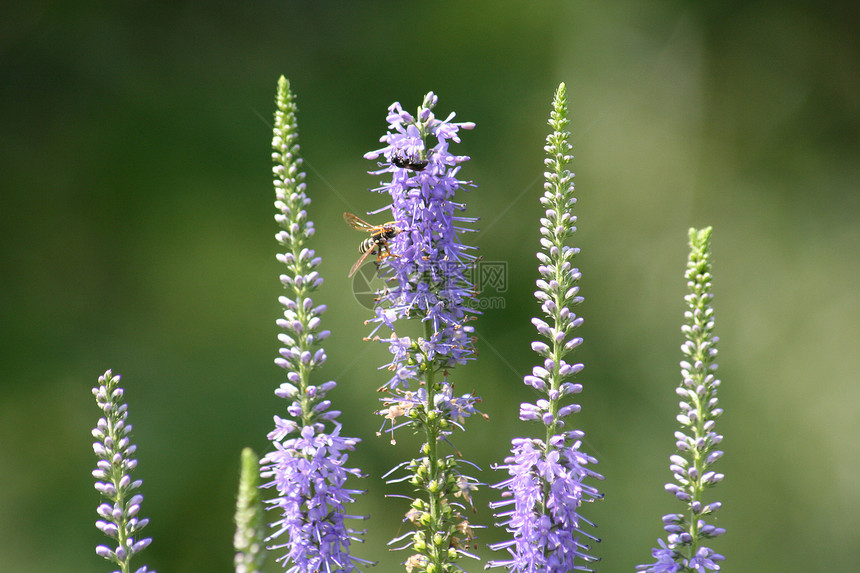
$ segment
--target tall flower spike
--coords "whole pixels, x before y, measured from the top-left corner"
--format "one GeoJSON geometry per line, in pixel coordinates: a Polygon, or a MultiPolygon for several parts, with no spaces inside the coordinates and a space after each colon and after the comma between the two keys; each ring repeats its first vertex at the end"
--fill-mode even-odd
{"type": "MultiPolygon", "coordinates": [[[[122,573],[128,573],[132,571],[130,562],[133,556],[140,552],[152,542],[151,538],[140,538],[139,533],[148,523],[149,519],[138,517],[143,496],[135,492],[142,486],[142,480],[132,480],[131,473],[137,465],[137,460],[132,457],[136,450],[129,437],[132,427],[127,421],[128,407],[123,398],[124,390],[118,386],[121,377],[108,370],[98,379],[99,385],[92,390],[97,404],[104,414],[99,420],[92,434],[96,440],[92,446],[99,460],[92,474],[96,480],[95,487],[105,501],[98,506],[97,511],[100,518],[96,523],[97,528],[118,544],[113,548],[103,545],[96,546],[96,553],[119,566],[122,573]]],[[[155,573],[144,565],[134,573],[155,573]]]]}
{"type": "MultiPolygon", "coordinates": [[[[459,129],[474,129],[472,122],[453,123],[453,112],[444,120],[438,120],[432,112],[438,97],[429,92],[414,118],[396,102],[388,108],[389,131],[380,139],[387,147],[365,154],[368,159],[384,158],[383,168],[371,174],[391,174],[391,181],[374,191],[390,194],[391,204],[377,211],[389,210],[399,231],[390,244],[391,256],[384,260],[388,269],[386,289],[381,295],[373,322],[393,329],[395,319],[418,318],[426,325],[425,351],[418,354],[452,367],[475,357],[471,334],[474,330],[468,323],[476,312],[473,308],[474,288],[468,279],[475,260],[472,246],[461,243],[460,234],[475,230],[461,226],[478,220],[456,214],[465,210],[465,204],[455,201],[456,191],[470,188],[473,183],[457,179],[461,164],[470,158],[449,153],[449,141],[460,142],[459,129]],[[438,143],[428,148],[431,136],[438,143]]],[[[387,385],[392,389],[404,386],[422,370],[421,362],[411,363],[407,358],[412,339],[387,338],[394,358],[388,367],[394,374],[387,385]]]]}
{"type": "Polygon", "coordinates": [[[412,552],[404,564],[408,572],[447,573],[461,569],[454,563],[467,553],[474,529],[464,516],[464,503],[471,505],[471,493],[477,486],[476,480],[461,473],[457,455],[440,453],[439,446],[466,418],[477,412],[478,398],[468,394],[457,398],[447,376],[450,369],[474,357],[471,299],[474,295],[468,276],[475,258],[460,240],[465,224],[476,220],[458,215],[466,206],[455,201],[456,192],[472,184],[458,179],[459,166],[469,158],[449,153],[449,141],[459,142],[459,129],[473,129],[473,123],[452,123],[453,113],[443,120],[437,119],[432,111],[438,99],[431,91],[413,117],[396,102],[388,108],[389,131],[379,140],[387,145],[364,156],[372,160],[382,158],[381,169],[370,173],[392,177],[375,191],[388,193],[392,203],[379,211],[390,210],[398,231],[389,243],[390,256],[384,259],[386,289],[380,293],[376,310],[374,334],[385,328],[392,332],[387,338],[373,338],[389,344],[392,360],[387,366],[392,376],[382,389],[386,391],[381,412],[393,440],[395,428],[406,424],[425,438],[420,457],[395,467],[406,472],[406,477],[389,482],[410,480],[416,495],[405,518],[415,529],[391,541],[412,552]],[[423,323],[423,337],[404,337],[401,319],[417,319],[423,323]]]}
{"type": "Polygon", "coordinates": [[[259,485],[260,477],[258,456],[249,448],[244,448],[241,453],[240,468],[240,476],[235,516],[236,530],[234,537],[234,548],[236,552],[234,558],[235,573],[259,573],[265,560],[266,554],[264,544],[265,530],[263,514],[263,507],[259,485]]]}
{"type": "Polygon", "coordinates": [[[337,386],[333,380],[317,386],[310,383],[310,374],[324,364],[327,357],[320,343],[329,336],[329,331],[320,329],[320,316],[326,309],[325,305],[315,306],[309,295],[323,283],[317,268],[321,261],[304,243],[315,232],[306,210],[311,201],[305,194],[305,174],[301,171],[295,103],[287,80],[282,76],[278,83],[273,143],[273,151],[277,213],[275,218],[282,230],[275,236],[285,251],[276,257],[287,269],[280,279],[288,294],[279,298],[284,308],[284,317],[276,322],[284,330],[278,337],[283,345],[275,362],[287,371],[286,380],[274,394],[291,402],[287,408],[290,420],[275,416],[275,428],[268,436],[275,449],[261,459],[262,477],[271,479],[262,486],[275,488],[279,496],[266,502],[281,512],[281,518],[272,524],[276,531],[266,541],[279,541],[269,549],[286,549],[286,554],[278,559],[289,573],[341,572],[347,573],[368,562],[350,555],[351,541],[360,541],[362,533],[346,527],[344,520],[365,518],[346,514],[346,507],[360,491],[344,487],[349,476],[361,477],[361,471],[347,467],[348,452],[353,451],[358,439],[341,436],[341,424],[336,421],[341,412],[329,409],[331,404],[325,395],[337,386]]]}
{"type": "Polygon", "coordinates": [[[576,201],[574,196],[573,175],[567,168],[572,156],[569,141],[566,90],[562,82],[555,94],[549,123],[552,129],[545,147],[547,153],[544,192],[541,203],[547,211],[540,221],[541,251],[536,254],[539,261],[536,297],[544,318],[536,317],[532,321],[542,339],[532,343],[532,349],[544,359],[523,382],[546,396],[533,403],[523,403],[520,409],[520,420],[537,421],[545,426],[545,439],[519,438],[512,440],[511,455],[495,469],[506,469],[510,477],[492,487],[502,490],[503,501],[490,503],[493,509],[505,509],[495,516],[512,536],[511,540],[491,545],[491,549],[508,551],[510,558],[488,562],[487,567],[503,567],[516,572],[565,573],[571,571],[591,571],[587,565],[598,560],[589,554],[589,541],[600,541],[584,531],[584,526],[595,526],[579,513],[582,503],[603,498],[596,489],[584,483],[585,478],[604,479],[587,466],[598,463],[596,459],[581,451],[583,431],[565,429],[565,417],[580,410],[579,404],[562,405],[564,397],[581,392],[582,385],[568,381],[583,368],[582,364],[569,364],[564,358],[583,341],[571,332],[583,322],[570,309],[582,301],[577,284],[581,272],[571,264],[579,249],[566,244],[575,230],[576,217],[570,212],[576,201]]]}
{"type": "Polygon", "coordinates": [[[710,469],[723,453],[717,447],[724,437],[714,431],[715,421],[722,413],[716,395],[720,382],[715,376],[718,337],[714,336],[714,312],[712,308],[710,246],[711,227],[701,230],[689,229],[690,253],[685,275],[689,291],[685,298],[688,306],[682,331],[686,339],[681,348],[684,358],[680,364],[682,381],[676,391],[681,398],[681,411],[677,418],[683,429],[675,433],[678,453],[670,457],[670,469],[677,483],[666,484],[665,489],[683,502],[686,508],[684,513],[668,514],[662,518],[667,535],[666,541],[659,540],[660,547],[652,549],[653,563],[636,566],[636,570],[648,573],[700,573],[719,570],[723,556],[702,545],[704,540],[725,534],[725,529],[706,523],[705,519],[721,507],[721,502],[704,503],[704,491],[722,481],[724,475],[710,469]]]}

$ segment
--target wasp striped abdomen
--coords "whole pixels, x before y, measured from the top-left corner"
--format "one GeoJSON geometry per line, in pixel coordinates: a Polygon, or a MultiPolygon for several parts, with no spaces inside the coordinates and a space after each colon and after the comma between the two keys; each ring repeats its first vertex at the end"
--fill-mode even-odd
{"type": "Polygon", "coordinates": [[[359,248],[360,257],[352,267],[348,275],[351,278],[370,254],[377,254],[377,261],[382,260],[383,256],[395,256],[390,253],[388,246],[388,241],[394,238],[401,231],[395,225],[393,221],[380,225],[372,225],[353,214],[344,212],[343,216],[345,221],[354,229],[370,233],[370,237],[366,238],[360,243],[359,248]]]}

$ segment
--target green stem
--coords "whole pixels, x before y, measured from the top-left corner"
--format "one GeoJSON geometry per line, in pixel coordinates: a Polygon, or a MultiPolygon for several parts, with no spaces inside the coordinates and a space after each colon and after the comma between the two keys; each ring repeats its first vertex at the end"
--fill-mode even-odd
{"type": "MultiPolygon", "coordinates": [[[[430,527],[428,527],[426,541],[430,550],[429,558],[439,571],[444,571],[445,555],[434,542],[434,536],[443,520],[440,495],[442,491],[438,458],[438,443],[439,429],[438,420],[433,413],[437,388],[435,379],[436,369],[433,363],[425,361],[425,385],[427,400],[425,406],[425,413],[426,457],[428,468],[428,501],[430,517],[430,527]]],[[[432,321],[424,321],[424,332],[425,340],[432,340],[433,333],[432,321]]]]}

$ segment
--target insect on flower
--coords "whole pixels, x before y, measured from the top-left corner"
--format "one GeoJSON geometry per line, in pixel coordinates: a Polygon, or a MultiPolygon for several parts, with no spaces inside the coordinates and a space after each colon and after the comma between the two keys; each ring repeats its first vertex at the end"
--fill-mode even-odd
{"type": "Polygon", "coordinates": [[[399,168],[405,168],[414,171],[423,171],[430,162],[426,159],[420,159],[407,154],[400,150],[396,150],[392,155],[391,160],[392,164],[399,168]]]}
{"type": "Polygon", "coordinates": [[[370,233],[370,237],[363,240],[359,246],[360,258],[354,263],[347,277],[352,277],[357,270],[370,254],[377,254],[377,262],[388,256],[395,256],[390,253],[388,246],[388,241],[396,236],[401,230],[396,227],[393,221],[380,225],[372,225],[363,220],[351,213],[345,212],[343,216],[346,223],[356,230],[364,231],[370,233]]]}

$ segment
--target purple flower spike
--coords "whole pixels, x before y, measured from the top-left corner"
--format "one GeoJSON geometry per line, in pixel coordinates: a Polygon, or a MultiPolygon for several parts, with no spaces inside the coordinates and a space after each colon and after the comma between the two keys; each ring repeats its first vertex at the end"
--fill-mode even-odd
{"type": "Polygon", "coordinates": [[[511,454],[497,469],[506,470],[510,477],[492,487],[502,490],[503,500],[489,504],[492,508],[504,510],[496,513],[497,523],[512,535],[512,539],[489,546],[495,550],[506,550],[511,558],[491,561],[486,567],[503,567],[515,572],[566,573],[570,571],[591,571],[589,565],[599,559],[589,554],[591,541],[600,541],[584,530],[595,525],[580,514],[581,504],[603,498],[599,491],[585,483],[586,478],[604,479],[590,468],[597,460],[581,451],[583,433],[579,431],[564,431],[564,418],[580,410],[579,404],[562,405],[561,397],[580,392],[581,386],[568,381],[582,369],[582,364],[569,364],[563,358],[583,341],[571,332],[583,322],[570,309],[581,301],[576,284],[581,274],[571,263],[578,250],[565,244],[574,232],[576,217],[570,213],[574,203],[572,175],[567,169],[572,149],[568,141],[566,89],[562,83],[555,94],[550,122],[552,132],[547,139],[547,169],[544,195],[540,201],[547,211],[540,221],[542,251],[537,254],[539,261],[536,298],[544,314],[543,318],[531,319],[543,341],[532,342],[532,349],[543,358],[542,364],[534,367],[531,374],[524,377],[524,384],[544,393],[547,397],[520,406],[520,420],[541,422],[546,429],[545,439],[520,438],[513,440],[511,454]]]}
{"type": "MultiPolygon", "coordinates": [[[[138,517],[143,496],[136,492],[142,484],[142,480],[131,480],[130,473],[137,465],[137,460],[132,456],[137,448],[128,439],[133,426],[127,423],[128,407],[123,398],[124,390],[118,386],[121,377],[108,370],[99,379],[99,385],[92,390],[98,406],[104,414],[91,434],[97,441],[92,445],[99,460],[96,468],[92,473],[96,480],[95,489],[101,493],[106,502],[98,506],[97,511],[100,518],[96,523],[97,528],[118,543],[114,548],[102,545],[96,547],[97,554],[119,565],[122,571],[132,571],[130,563],[132,557],[141,551],[151,543],[151,538],[140,538],[139,533],[148,523],[150,519],[138,517]]],[[[138,569],[136,573],[156,573],[144,566],[138,569]]]]}
{"type": "Polygon", "coordinates": [[[341,426],[336,420],[340,412],[331,409],[326,394],[337,385],[333,382],[311,386],[309,374],[322,366],[327,357],[320,344],[330,333],[320,329],[320,316],[325,310],[325,305],[315,306],[309,295],[323,282],[317,270],[321,260],[304,243],[315,232],[306,210],[311,201],[306,194],[297,138],[296,107],[286,79],[282,76],[278,82],[273,148],[277,214],[275,218],[282,230],[275,236],[286,251],[276,257],[287,267],[280,279],[288,294],[279,298],[284,308],[284,318],[276,322],[284,331],[278,338],[284,346],[275,362],[286,371],[287,381],[274,393],[288,401],[287,411],[294,421],[275,416],[275,428],[268,436],[275,449],[261,459],[261,476],[270,480],[262,486],[276,489],[278,497],[266,501],[272,509],[279,509],[282,517],[272,524],[275,530],[266,541],[275,542],[271,549],[285,549],[287,553],[277,559],[289,573],[313,573],[321,571],[352,572],[359,566],[371,563],[351,556],[351,542],[360,540],[362,533],[345,526],[345,519],[365,518],[346,514],[346,506],[362,491],[346,488],[349,476],[362,477],[359,470],[347,467],[348,454],[360,440],[341,436],[341,426]]]}
{"type": "Polygon", "coordinates": [[[722,440],[722,436],[713,431],[715,420],[723,411],[717,407],[716,391],[720,383],[714,376],[717,366],[715,362],[717,337],[713,335],[714,324],[711,287],[710,241],[711,229],[700,230],[690,229],[690,254],[685,277],[688,282],[689,293],[685,298],[688,306],[682,331],[687,339],[681,348],[685,358],[681,363],[682,380],[675,392],[682,398],[681,413],[677,418],[683,427],[682,431],[675,432],[676,444],[680,453],[670,456],[670,468],[677,482],[666,484],[665,489],[687,505],[687,512],[664,515],[663,520],[667,538],[658,540],[659,546],[651,551],[656,562],[636,566],[636,570],[647,573],[700,573],[719,570],[724,557],[701,544],[702,540],[719,536],[725,533],[725,529],[707,524],[703,518],[714,513],[722,506],[718,501],[706,504],[702,501],[704,490],[716,485],[724,476],[709,469],[723,454],[715,448],[722,440]]]}
{"type": "MultiPolygon", "coordinates": [[[[379,211],[390,210],[396,226],[400,231],[390,242],[391,257],[385,259],[388,288],[382,293],[373,322],[393,328],[393,320],[416,317],[427,325],[430,336],[425,337],[421,351],[430,360],[443,360],[445,366],[452,367],[473,358],[472,327],[467,324],[475,312],[470,304],[474,296],[474,287],[466,277],[475,259],[471,246],[461,243],[460,233],[473,230],[462,226],[478,219],[459,215],[466,207],[455,199],[456,191],[470,188],[473,183],[458,179],[460,164],[469,157],[452,155],[448,149],[449,140],[459,141],[458,130],[474,128],[473,123],[450,123],[453,114],[444,121],[437,120],[431,110],[437,98],[431,93],[426,96],[416,121],[396,103],[389,108],[390,131],[380,139],[386,146],[364,156],[371,159],[384,158],[383,169],[371,173],[391,175],[391,181],[374,191],[389,193],[392,203],[379,211]],[[438,143],[428,148],[427,139],[433,137],[438,143]]],[[[410,352],[403,352],[402,343],[394,336],[382,340],[389,343],[395,358],[388,366],[393,373],[404,367],[414,373],[421,371],[421,364],[403,364],[410,352]]],[[[403,373],[397,373],[387,383],[393,390],[404,383],[403,373]]]]}
{"type": "Polygon", "coordinates": [[[459,142],[459,130],[474,128],[473,123],[452,123],[454,113],[440,121],[432,111],[438,99],[430,92],[414,116],[395,103],[388,110],[389,131],[379,140],[386,145],[364,156],[378,161],[379,169],[370,173],[388,178],[376,191],[390,195],[392,203],[376,212],[389,210],[397,231],[387,244],[389,255],[381,260],[386,287],[378,296],[372,339],[388,344],[392,359],[385,367],[392,374],[383,387],[383,431],[389,433],[394,444],[394,431],[405,424],[424,436],[423,457],[396,466],[410,474],[392,481],[410,480],[417,493],[405,517],[415,528],[405,536],[409,542],[391,541],[412,551],[405,569],[448,573],[461,570],[454,562],[462,556],[473,556],[467,552],[473,529],[463,513],[464,503],[471,504],[471,492],[478,486],[476,480],[460,473],[457,455],[439,453],[455,427],[462,429],[465,419],[477,413],[478,397],[468,394],[457,397],[448,378],[449,370],[475,358],[472,326],[474,287],[467,278],[475,257],[459,237],[475,219],[461,215],[466,206],[456,200],[457,191],[466,190],[473,184],[459,178],[460,167],[469,157],[452,155],[449,148],[450,142],[459,142]],[[423,322],[423,337],[397,336],[404,319],[423,322]]]}

